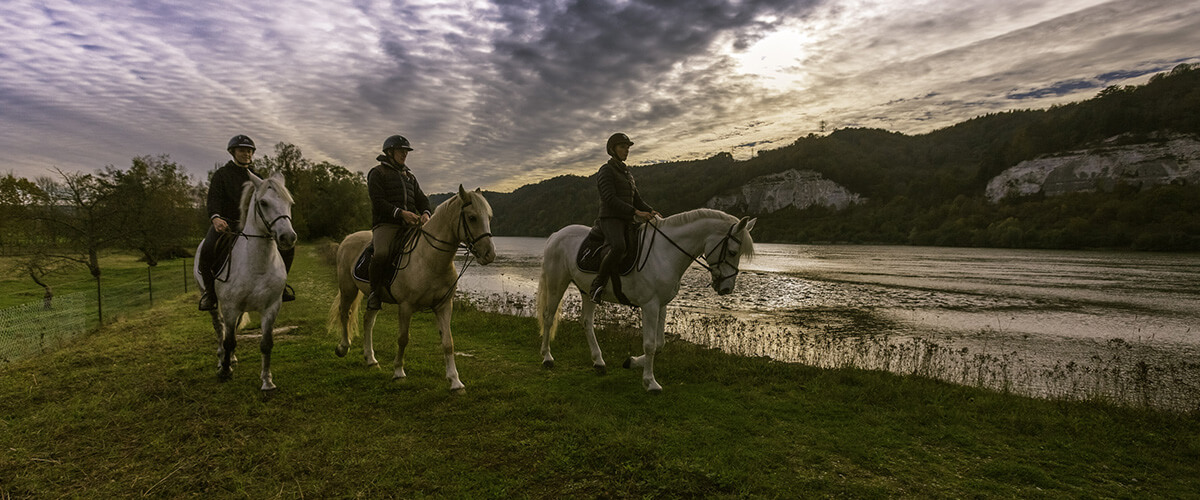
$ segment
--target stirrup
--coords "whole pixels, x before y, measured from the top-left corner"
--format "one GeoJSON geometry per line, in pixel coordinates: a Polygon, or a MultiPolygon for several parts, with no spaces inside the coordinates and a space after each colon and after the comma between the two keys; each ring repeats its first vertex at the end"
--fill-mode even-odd
{"type": "Polygon", "coordinates": [[[592,301],[597,304],[601,303],[601,299],[606,285],[599,285],[601,286],[594,287],[590,295],[589,295],[592,301]]]}
{"type": "Polygon", "coordinates": [[[380,295],[374,290],[370,292],[367,298],[366,310],[382,310],[382,301],[380,295]]]}
{"type": "Polygon", "coordinates": [[[282,302],[295,301],[296,297],[294,290],[290,285],[285,284],[285,288],[282,294],[282,302]]]}
{"type": "Polygon", "coordinates": [[[200,311],[211,311],[217,309],[217,301],[211,292],[205,290],[201,295],[198,307],[200,311]]]}

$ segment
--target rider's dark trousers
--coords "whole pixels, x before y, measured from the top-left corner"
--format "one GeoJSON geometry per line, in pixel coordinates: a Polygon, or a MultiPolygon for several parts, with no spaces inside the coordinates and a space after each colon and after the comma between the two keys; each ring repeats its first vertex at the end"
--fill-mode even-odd
{"type": "Polygon", "coordinates": [[[599,218],[599,225],[609,247],[601,262],[595,284],[603,285],[615,270],[614,268],[625,258],[629,243],[632,224],[620,218],[599,218]]]}
{"type": "Polygon", "coordinates": [[[372,228],[372,239],[374,250],[369,270],[369,278],[372,291],[385,285],[394,250],[392,246],[397,240],[397,235],[405,229],[403,225],[383,223],[372,228]]]}

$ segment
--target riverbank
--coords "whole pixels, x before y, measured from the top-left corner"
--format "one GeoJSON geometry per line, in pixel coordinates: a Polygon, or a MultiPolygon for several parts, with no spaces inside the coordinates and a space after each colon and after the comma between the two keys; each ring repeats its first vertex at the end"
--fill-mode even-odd
{"type": "Polygon", "coordinates": [[[875,371],[827,369],[736,356],[670,338],[655,371],[666,392],[654,397],[641,390],[639,373],[617,368],[628,351],[640,351],[640,340],[619,327],[598,332],[610,366],[608,376],[594,374],[579,325],[565,322],[555,345],[556,369],[542,369],[533,319],[484,313],[461,307],[452,321],[465,395],[449,394],[432,316],[420,313],[414,323],[406,382],[390,381],[396,317],[386,309],[376,328],[376,348],[384,370],[364,368],[358,342],[346,358],[334,357],[335,336],[326,330],[325,315],[332,295],[332,274],[309,245],[298,252],[292,280],[301,298],[285,306],[280,325],[296,327],[276,339],[273,369],[279,392],[265,401],[259,393],[257,339],[243,337],[233,381],[222,384],[215,380],[214,341],[207,316],[194,311],[194,297],[179,297],[109,325],[54,352],[0,368],[0,497],[56,496],[93,497],[232,495],[254,497],[640,497],[645,496],[886,497],[1047,496],[1188,497],[1200,489],[1194,465],[1200,457],[1200,420],[1194,415],[1112,407],[1098,402],[1059,402],[1034,399],[875,371]]]}

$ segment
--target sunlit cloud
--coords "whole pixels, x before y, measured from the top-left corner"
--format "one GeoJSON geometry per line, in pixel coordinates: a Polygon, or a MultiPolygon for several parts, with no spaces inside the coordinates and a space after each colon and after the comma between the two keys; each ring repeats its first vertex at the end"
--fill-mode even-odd
{"type": "Polygon", "coordinates": [[[1200,62],[1200,5],[1163,0],[963,1],[812,0],[542,1],[533,0],[463,1],[312,0],[291,2],[12,1],[0,5],[0,146],[5,162],[0,169],[28,177],[47,176],[51,168],[91,171],[109,164],[124,166],[136,155],[168,153],[198,178],[225,159],[224,142],[235,133],[250,134],[267,154],[278,141],[296,144],[308,158],[366,172],[387,135],[405,134],[416,147],[409,162],[429,192],[443,192],[463,185],[503,191],[562,174],[590,175],[604,161],[603,140],[614,131],[627,132],[637,142],[630,160],[641,163],[702,158],[725,150],[741,158],[821,130],[859,125],[920,134],[986,113],[1082,100],[1106,86],[1137,83],[1180,62],[1200,62]]]}

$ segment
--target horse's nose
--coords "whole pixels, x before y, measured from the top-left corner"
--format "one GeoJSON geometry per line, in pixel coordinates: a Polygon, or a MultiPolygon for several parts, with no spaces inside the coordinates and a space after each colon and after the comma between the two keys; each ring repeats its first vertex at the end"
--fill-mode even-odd
{"type": "Polygon", "coordinates": [[[297,239],[297,234],[290,232],[280,234],[278,240],[279,244],[282,249],[289,249],[295,246],[297,239]]]}
{"type": "Polygon", "coordinates": [[[478,260],[481,265],[486,265],[494,261],[496,256],[495,253],[494,248],[488,247],[478,256],[478,260]]]}

